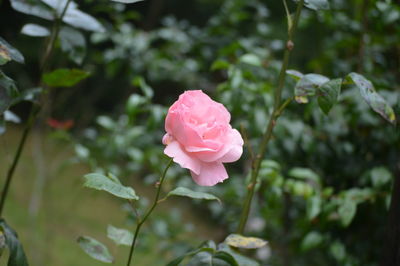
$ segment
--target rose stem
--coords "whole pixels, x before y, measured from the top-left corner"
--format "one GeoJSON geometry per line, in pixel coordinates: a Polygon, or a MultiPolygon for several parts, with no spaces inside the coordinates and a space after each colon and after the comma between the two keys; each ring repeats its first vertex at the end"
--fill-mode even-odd
{"type": "MultiPolygon", "coordinates": [[[[248,218],[255,187],[258,178],[261,162],[265,154],[267,145],[271,139],[276,122],[283,110],[291,100],[290,98],[281,105],[282,90],[284,85],[286,73],[288,66],[290,54],[293,48],[293,36],[299,20],[304,1],[305,0],[299,0],[296,11],[291,27],[289,24],[288,36],[284,57],[278,80],[278,84],[274,96],[274,104],[272,113],[269,120],[268,125],[262,139],[257,156],[253,162],[251,172],[251,179],[247,188],[247,192],[244,205],[241,214],[239,226],[237,231],[239,234],[243,234],[248,218]]],[[[286,0],[283,0],[284,5],[286,6],[286,0]]]]}
{"type": "MultiPolygon", "coordinates": [[[[28,120],[19,142],[18,147],[13,159],[12,163],[7,172],[6,181],[2,190],[0,202],[0,218],[2,215],[3,209],[8,192],[15,170],[17,166],[27,138],[31,130],[33,125],[36,120],[40,110],[40,106],[34,103],[30,111],[28,120]]],[[[68,0],[62,12],[60,17],[55,21],[51,35],[46,48],[42,63],[41,64],[39,74],[39,85],[41,82],[41,78],[47,64],[53,51],[55,42],[58,36],[60,29],[60,25],[65,14],[71,1],[72,0],[68,0]]]]}
{"type": "Polygon", "coordinates": [[[160,196],[161,188],[167,172],[171,165],[172,165],[173,159],[170,159],[165,169],[164,170],[162,175],[159,180],[156,195],[152,205],[145,215],[142,219],[138,221],[136,228],[131,246],[127,264],[127,266],[130,266],[133,255],[134,250],[136,241],[141,227],[153,211],[159,202],[158,201],[160,196]]]}

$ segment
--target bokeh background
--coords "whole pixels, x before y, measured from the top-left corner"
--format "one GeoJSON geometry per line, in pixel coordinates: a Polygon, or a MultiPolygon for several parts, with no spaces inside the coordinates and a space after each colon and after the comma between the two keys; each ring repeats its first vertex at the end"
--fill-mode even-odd
{"type": "MultiPolygon", "coordinates": [[[[161,204],[141,233],[137,251],[137,265],[162,265],[207,240],[220,242],[237,227],[249,172],[251,148],[256,149],[272,109],[272,92],[276,86],[287,34],[285,11],[281,1],[237,0],[148,0],[129,5],[107,1],[82,0],[78,3],[80,9],[96,18],[105,27],[105,32],[93,32],[75,29],[73,38],[85,41],[67,50],[59,39],[49,68],[81,68],[91,73],[90,77],[73,87],[52,89],[47,96],[48,100],[29,139],[13,182],[4,215],[17,231],[32,265],[102,265],[86,255],[75,242],[79,235],[89,235],[106,243],[115,257],[117,266],[125,263],[129,247],[117,246],[107,238],[107,225],[134,230],[135,219],[131,209],[122,201],[104,193],[83,188],[83,175],[89,172],[112,172],[141,196],[140,207],[145,208],[155,192],[154,185],[166,163],[161,142],[164,119],[167,109],[185,89],[201,89],[225,105],[231,113],[233,126],[243,131],[249,144],[241,160],[227,166],[230,177],[226,182],[210,188],[196,187],[187,171],[175,165],[169,173],[164,188],[165,193],[178,185],[217,195],[224,203],[171,199],[161,204]],[[63,129],[48,120],[73,121],[72,126],[63,129]]],[[[399,130],[370,109],[353,86],[344,86],[338,103],[327,116],[319,109],[316,99],[311,98],[308,104],[291,103],[278,122],[262,166],[259,183],[246,234],[269,240],[269,246],[246,254],[264,265],[378,265],[382,251],[392,186],[400,148],[399,130]]],[[[379,92],[400,117],[400,5],[394,1],[374,0],[330,0],[330,10],[303,10],[289,67],[305,73],[317,73],[332,78],[344,77],[351,72],[361,73],[372,81],[379,92]]],[[[46,40],[20,34],[21,28],[28,23],[36,23],[50,28],[53,22],[16,12],[8,0],[0,2],[0,35],[25,55],[25,64],[10,63],[2,67],[2,71],[15,80],[20,92],[35,87],[40,73],[39,66],[46,40]]],[[[31,104],[23,101],[10,109],[21,118],[21,124],[2,120],[0,142],[0,168],[2,177],[12,158],[31,104]]],[[[287,76],[283,94],[284,99],[293,96],[295,80],[287,76]]],[[[295,3],[289,0],[289,9],[294,11],[295,3]]],[[[0,261],[5,266],[4,255],[0,261]]]]}

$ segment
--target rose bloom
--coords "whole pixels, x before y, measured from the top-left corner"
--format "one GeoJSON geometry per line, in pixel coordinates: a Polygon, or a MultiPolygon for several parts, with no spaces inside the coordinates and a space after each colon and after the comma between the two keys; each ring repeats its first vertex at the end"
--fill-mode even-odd
{"type": "Polygon", "coordinates": [[[179,99],[169,108],[165,123],[165,127],[166,133],[163,138],[163,144],[167,145],[164,151],[165,154],[172,158],[174,162],[178,163],[181,167],[189,169],[193,179],[198,185],[205,186],[212,186],[228,178],[228,175],[223,164],[236,161],[241,157],[243,150],[243,140],[239,132],[231,127],[230,122],[230,114],[222,104],[214,101],[200,90],[187,91],[180,95],[179,99]]]}

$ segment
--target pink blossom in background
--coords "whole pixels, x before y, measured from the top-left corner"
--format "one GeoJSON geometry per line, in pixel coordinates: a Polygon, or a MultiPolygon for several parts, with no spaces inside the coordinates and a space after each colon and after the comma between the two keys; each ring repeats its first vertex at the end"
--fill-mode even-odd
{"type": "Polygon", "coordinates": [[[165,123],[165,129],[167,133],[164,136],[162,141],[166,146],[164,153],[170,157],[182,167],[190,170],[193,180],[198,184],[204,186],[212,186],[228,178],[228,175],[223,164],[236,161],[241,157],[243,150],[243,140],[239,132],[231,127],[230,122],[230,114],[222,104],[214,101],[207,95],[200,90],[192,90],[190,91],[185,91],[173,105],[169,108],[165,123]]]}

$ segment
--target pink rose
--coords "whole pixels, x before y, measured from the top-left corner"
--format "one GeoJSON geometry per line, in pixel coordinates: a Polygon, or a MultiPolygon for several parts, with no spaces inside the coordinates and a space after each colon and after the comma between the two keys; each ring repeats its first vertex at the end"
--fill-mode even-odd
{"type": "Polygon", "coordinates": [[[223,105],[214,101],[200,90],[187,91],[180,95],[179,99],[170,107],[166,118],[165,125],[166,133],[163,138],[163,144],[167,145],[164,152],[182,167],[190,170],[193,180],[198,184],[204,186],[212,186],[228,178],[228,175],[224,167],[223,163],[233,162],[237,160],[241,157],[243,150],[243,140],[239,132],[231,127],[230,122],[230,114],[223,105]]]}

